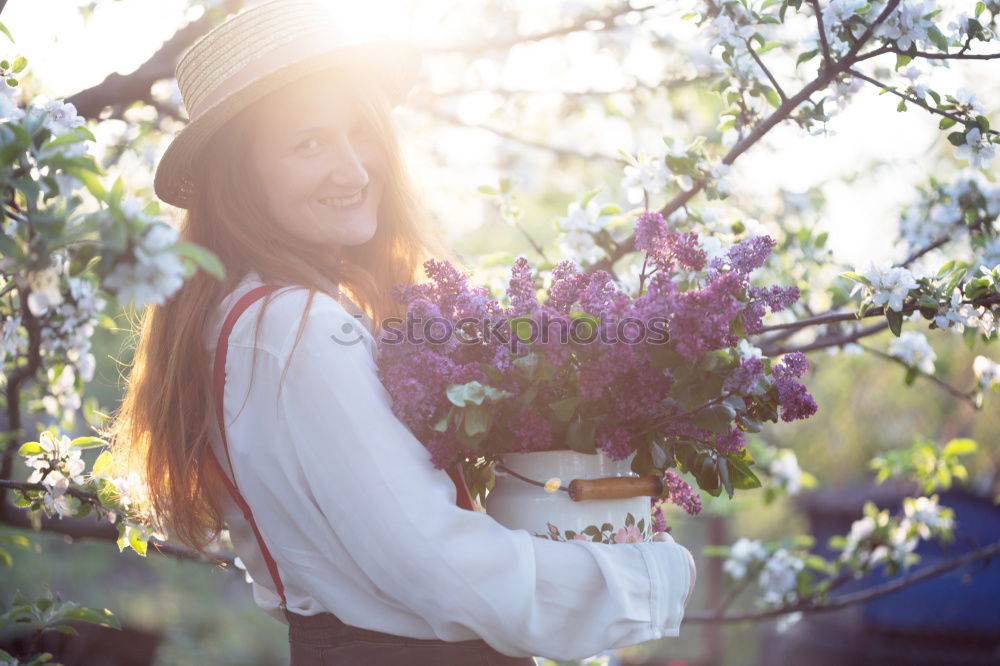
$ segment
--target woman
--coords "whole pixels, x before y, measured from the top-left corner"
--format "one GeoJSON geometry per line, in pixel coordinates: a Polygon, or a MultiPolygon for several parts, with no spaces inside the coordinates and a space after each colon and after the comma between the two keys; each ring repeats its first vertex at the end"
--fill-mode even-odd
{"type": "Polygon", "coordinates": [[[155,183],[158,197],[188,210],[180,235],[217,253],[227,269],[224,282],[199,272],[166,305],[146,310],[126,395],[107,438],[150,487],[150,511],[180,540],[201,551],[227,524],[235,549],[252,577],[255,603],[288,626],[292,664],[532,664],[531,655],[573,658],[676,634],[696,577],[690,553],[664,533],[651,543],[609,545],[578,541],[560,544],[507,528],[472,508],[462,479],[432,466],[428,452],[391,412],[391,400],[375,374],[377,321],[404,313],[391,296],[394,284],[417,280],[425,257],[452,258],[424,228],[420,207],[401,159],[390,109],[409,91],[419,55],[401,44],[348,45],[322,6],[300,0],[275,0],[236,15],[200,39],[178,63],[177,77],[191,120],[159,162],[155,183]]]}

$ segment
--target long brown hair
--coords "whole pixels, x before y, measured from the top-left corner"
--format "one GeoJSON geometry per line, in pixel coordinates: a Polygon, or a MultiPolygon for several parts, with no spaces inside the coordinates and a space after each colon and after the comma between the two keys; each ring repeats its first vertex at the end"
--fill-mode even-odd
{"type": "MultiPolygon", "coordinates": [[[[385,317],[403,316],[403,307],[392,298],[394,285],[423,279],[422,262],[431,257],[459,262],[428,227],[426,210],[413,185],[401,155],[391,104],[375,85],[355,85],[367,121],[380,139],[387,171],[374,237],[362,245],[342,247],[339,257],[283,234],[271,217],[247,166],[253,106],[247,108],[214,136],[204,150],[195,203],[187,210],[180,228],[180,238],[208,248],[220,258],[227,272],[223,281],[199,270],[166,304],[147,306],[138,323],[132,322],[135,352],[122,401],[110,423],[99,431],[111,444],[116,473],[137,472],[147,488],[139,504],[146,520],[202,553],[224,527],[219,499],[222,481],[210,459],[209,435],[214,418],[210,362],[204,333],[220,302],[249,270],[256,270],[265,282],[280,281],[310,290],[298,329],[299,342],[315,292],[325,290],[316,274],[338,286],[377,323],[385,317]]],[[[266,299],[257,319],[256,336],[268,303],[266,299]]]]}

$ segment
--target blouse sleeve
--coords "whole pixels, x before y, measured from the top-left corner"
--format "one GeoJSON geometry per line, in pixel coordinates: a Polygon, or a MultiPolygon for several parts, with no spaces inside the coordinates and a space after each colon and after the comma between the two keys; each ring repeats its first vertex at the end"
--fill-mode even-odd
{"type": "MultiPolygon", "coordinates": [[[[685,550],[673,541],[614,545],[582,541],[558,542],[532,536],[525,530],[509,530],[486,514],[457,507],[455,486],[445,471],[432,466],[428,451],[391,410],[391,398],[377,376],[375,360],[353,317],[335,299],[317,293],[280,390],[280,406],[287,421],[289,440],[320,511],[359,567],[380,591],[425,619],[442,641],[467,640],[469,629],[501,653],[513,656],[542,656],[555,659],[583,658],[605,650],[678,634],[691,575],[685,550]],[[356,344],[343,343],[352,327],[356,344]]],[[[281,364],[285,364],[296,335],[294,329],[282,348],[281,364]]]]}

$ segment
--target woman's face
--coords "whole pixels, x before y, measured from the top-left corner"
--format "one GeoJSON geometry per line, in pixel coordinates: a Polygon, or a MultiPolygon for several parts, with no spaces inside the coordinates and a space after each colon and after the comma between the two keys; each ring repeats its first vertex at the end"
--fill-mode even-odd
{"type": "Polygon", "coordinates": [[[362,244],[371,239],[376,231],[377,217],[386,171],[378,140],[354,99],[350,85],[342,79],[321,74],[310,76],[293,86],[262,101],[257,109],[251,140],[251,166],[268,204],[270,214],[284,230],[304,241],[337,250],[342,246],[362,244]]]}

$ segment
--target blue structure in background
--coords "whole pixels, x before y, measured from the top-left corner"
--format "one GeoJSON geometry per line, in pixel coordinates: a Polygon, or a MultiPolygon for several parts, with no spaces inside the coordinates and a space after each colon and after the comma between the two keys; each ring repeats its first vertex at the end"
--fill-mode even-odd
{"type": "MultiPolygon", "coordinates": [[[[764,664],[775,666],[807,664],[811,666],[904,664],[908,666],[955,664],[965,666],[1000,664],[1000,554],[930,578],[862,604],[835,611],[809,614],[782,632],[771,626],[764,635],[764,664]]],[[[902,498],[921,494],[911,486],[887,484],[879,486],[867,483],[828,489],[805,495],[798,502],[808,514],[816,541],[815,553],[834,559],[839,553],[826,547],[830,536],[848,533],[852,521],[860,517],[864,500],[871,499],[880,509],[887,508],[894,513],[902,511],[902,498]]],[[[908,570],[912,573],[1000,540],[1000,509],[991,500],[957,488],[938,492],[940,505],[954,509],[956,539],[948,543],[922,542],[916,550],[922,560],[908,570]]],[[[831,593],[832,598],[889,582],[881,565],[865,577],[847,582],[831,593]]]]}

